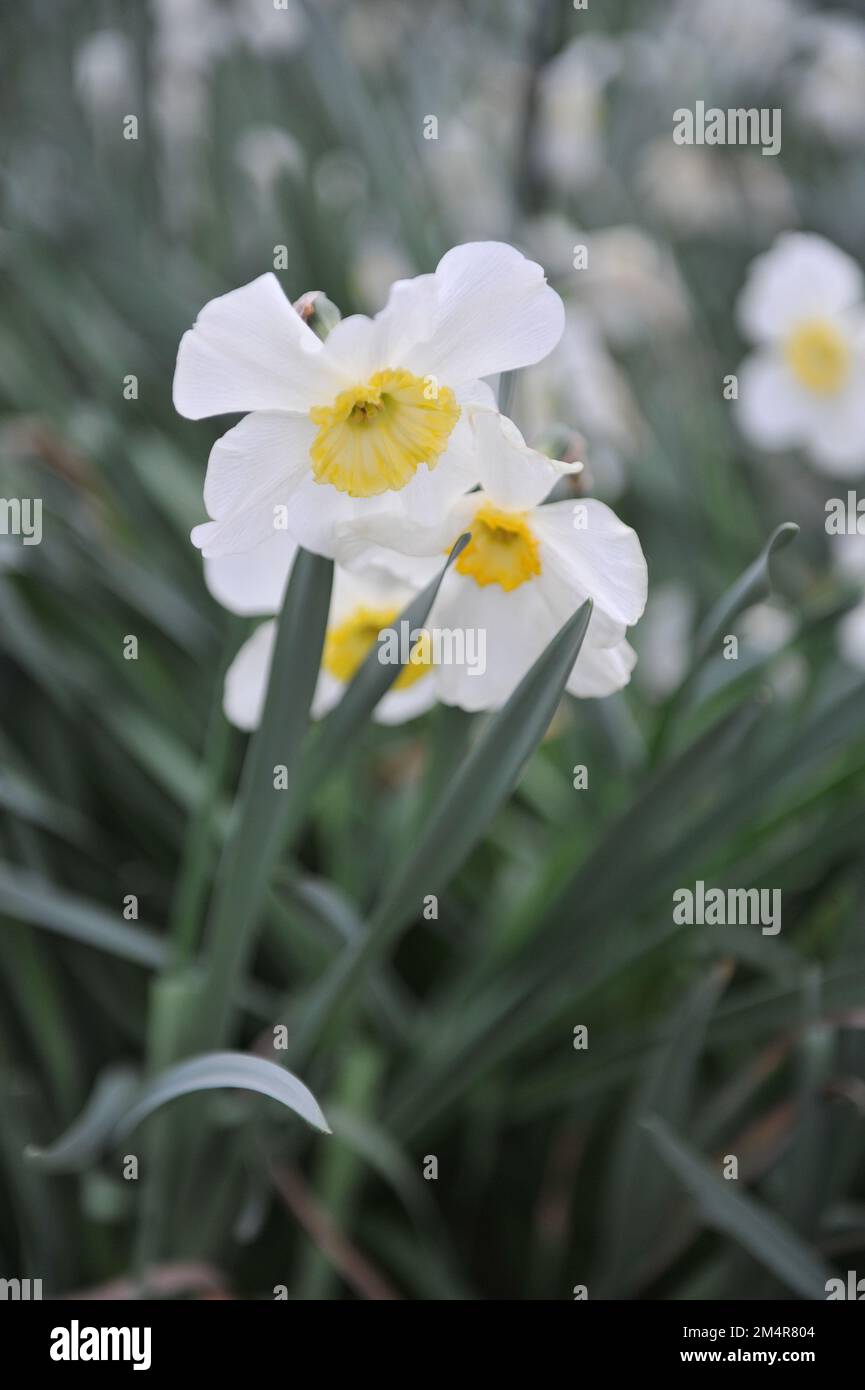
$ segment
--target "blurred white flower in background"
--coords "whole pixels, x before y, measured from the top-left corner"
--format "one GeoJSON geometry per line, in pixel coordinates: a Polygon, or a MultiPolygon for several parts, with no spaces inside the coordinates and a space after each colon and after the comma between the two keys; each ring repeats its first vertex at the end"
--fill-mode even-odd
{"type": "Polygon", "coordinates": [[[398,60],[403,47],[408,41],[417,16],[410,7],[398,0],[392,0],[389,4],[364,5],[350,4],[344,8],[340,21],[342,39],[353,61],[362,69],[371,74],[387,70],[390,65],[398,60]]]}
{"type": "Polygon", "coordinates": [[[672,79],[693,78],[742,86],[767,83],[786,61],[796,42],[796,24],[803,10],[795,0],[707,0],[676,0],[664,10],[658,41],[667,56],[668,71],[672,79]]]}
{"type": "Polygon", "coordinates": [[[640,227],[627,225],[584,231],[559,214],[547,214],[527,221],[523,231],[528,250],[546,266],[549,273],[559,280],[559,288],[572,294],[574,300],[589,310],[613,347],[628,347],[646,337],[679,332],[688,326],[690,319],[687,292],[669,251],[640,227]],[[575,248],[586,248],[586,266],[574,267],[575,248]]]}
{"type": "Polygon", "coordinates": [[[515,385],[514,412],[527,436],[539,439],[556,423],[579,429],[588,444],[586,463],[593,490],[613,500],[624,488],[627,462],[638,453],[647,429],[626,377],[609,352],[593,315],[570,304],[566,306],[565,330],[557,349],[543,362],[521,373],[515,385]]]}
{"type": "Polygon", "coordinates": [[[275,126],[262,125],[248,127],[240,134],[235,145],[235,161],[248,177],[261,201],[266,204],[272,199],[276,186],[281,178],[286,175],[294,179],[302,178],[306,165],[305,153],[297,140],[286,130],[275,126]]]}
{"type": "Polygon", "coordinates": [[[239,136],[234,147],[234,162],[251,188],[254,203],[252,216],[246,215],[240,219],[236,231],[239,250],[253,258],[260,254],[260,229],[264,220],[280,226],[280,195],[288,182],[287,197],[294,199],[302,195],[306,161],[305,152],[292,135],[277,126],[248,126],[239,136]]]}
{"type": "Polygon", "coordinates": [[[151,0],[153,35],[150,69],[150,98],[161,145],[160,179],[169,221],[175,226],[184,226],[193,219],[204,193],[205,165],[200,151],[208,136],[208,114],[211,98],[209,83],[214,66],[235,47],[246,46],[258,57],[290,55],[305,41],[305,23],[299,4],[291,3],[276,10],[272,0],[234,0],[229,4],[214,4],[212,0],[151,0]]]}
{"type": "Polygon", "coordinates": [[[137,91],[134,47],[131,39],[121,31],[105,29],[95,32],[80,44],[74,57],[74,73],[76,90],[91,113],[101,116],[122,110],[126,112],[135,108],[137,100],[137,91]]]}
{"type": "Polygon", "coordinates": [[[540,168],[555,188],[566,195],[579,191],[601,172],[604,158],[605,88],[620,68],[621,56],[617,42],[599,35],[589,35],[574,39],[544,67],[539,77],[538,98],[538,123],[533,154],[540,168]]]}
{"type": "Polygon", "coordinates": [[[683,237],[730,235],[751,240],[755,233],[773,233],[798,221],[791,188],[776,159],[765,158],[757,152],[677,145],[664,135],[647,143],[640,152],[636,183],[651,212],[665,222],[673,234],[683,237]]]}
{"type": "Polygon", "coordinates": [[[813,234],[784,233],[770,250],[752,261],[736,310],[743,334],[756,344],[756,351],[740,365],[737,416],[743,434],[761,448],[779,450],[801,446],[819,468],[838,475],[853,474],[865,467],[865,309],[862,272],[856,261],[824,238],[813,234]]]}
{"type": "Polygon", "coordinates": [[[808,62],[789,81],[789,100],[801,124],[830,141],[843,145],[859,145],[865,141],[865,25],[853,15],[832,12],[810,16],[799,31],[808,48],[808,62]]]}
{"type": "Polygon", "coordinates": [[[738,618],[736,628],[744,643],[749,647],[763,654],[773,654],[787,645],[797,631],[798,624],[794,616],[789,611],[775,603],[766,601],[749,606],[738,618]]]}
{"type": "Polygon", "coordinates": [[[852,667],[865,670],[865,535],[855,533],[829,536],[831,559],[837,575],[860,590],[860,602],[855,606],[840,620],[837,630],[838,645],[842,656],[852,667]]]}
{"type": "MultiPolygon", "coordinates": [[[[501,55],[488,54],[483,65],[472,73],[467,96],[464,88],[442,97],[442,103],[454,109],[439,122],[436,140],[420,140],[424,169],[431,182],[446,223],[456,237],[468,239],[495,237],[514,222],[514,183],[520,148],[524,93],[529,83],[528,71],[524,63],[501,55]]],[[[440,109],[435,97],[430,96],[430,113],[440,109]]]]}
{"type": "Polygon", "coordinates": [[[839,622],[837,630],[838,648],[844,660],[858,670],[865,670],[865,602],[862,602],[849,611],[839,622]]]}
{"type": "Polygon", "coordinates": [[[177,229],[190,224],[200,203],[204,169],[198,148],[206,133],[209,101],[208,76],[212,63],[227,50],[232,37],[227,11],[204,0],[151,0],[153,35],[150,62],[149,85],[151,110],[160,143],[159,180],[168,224],[177,229]]]}
{"type": "Polygon", "coordinates": [[[303,44],[306,38],[306,22],[302,7],[298,0],[281,0],[278,9],[273,0],[232,0],[231,17],[234,38],[248,47],[258,56],[264,57],[294,52],[303,44]]]}
{"type": "Polygon", "coordinates": [[[313,170],[313,185],[322,216],[348,217],[366,202],[369,196],[370,176],[365,164],[349,149],[339,148],[328,151],[316,160],[313,170]]]}
{"type": "Polygon", "coordinates": [[[865,536],[854,532],[849,534],[831,534],[829,538],[831,559],[837,573],[845,579],[865,586],[865,536]]]}
{"type": "Polygon", "coordinates": [[[155,54],[157,75],[160,64],[188,71],[207,69],[216,57],[229,49],[232,33],[231,16],[224,5],[215,5],[209,0],[151,0],[155,54]]]}
{"type": "Polygon", "coordinates": [[[349,279],[353,294],[365,309],[370,311],[385,300],[392,284],[399,280],[411,277],[413,266],[396,239],[383,232],[371,231],[361,237],[349,269],[349,279]]]}
{"type": "Polygon", "coordinates": [[[458,117],[450,119],[440,131],[439,140],[427,142],[426,166],[449,225],[457,235],[469,238],[488,236],[509,225],[512,215],[512,194],[508,184],[507,171],[497,150],[497,141],[491,140],[488,130],[488,123],[476,105],[463,108],[458,117]]]}
{"type": "Polygon", "coordinates": [[[577,272],[576,284],[613,346],[629,346],[646,337],[677,332],[688,326],[689,316],[686,292],[671,257],[658,243],[635,226],[611,227],[587,236],[588,262],[585,272],[577,272]]]}
{"type": "Polygon", "coordinates": [[[635,642],[639,656],[638,678],[641,686],[657,700],[662,700],[680,684],[690,665],[695,606],[693,593],[681,583],[670,581],[652,587],[643,618],[636,633],[635,642]]]}
{"type": "Polygon", "coordinates": [[[526,252],[539,260],[545,267],[549,276],[573,287],[584,271],[576,271],[574,265],[575,248],[587,244],[587,234],[569,217],[560,211],[547,210],[525,220],[521,225],[521,243],[526,252]]]}

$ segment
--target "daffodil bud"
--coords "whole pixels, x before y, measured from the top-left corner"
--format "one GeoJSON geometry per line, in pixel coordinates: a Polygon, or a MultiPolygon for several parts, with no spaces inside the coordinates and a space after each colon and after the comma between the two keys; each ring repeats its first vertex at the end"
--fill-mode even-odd
{"type": "Polygon", "coordinates": [[[341,319],[341,311],[320,291],[307,291],[292,306],[320,339],[325,340],[330,332],[341,319]]]}

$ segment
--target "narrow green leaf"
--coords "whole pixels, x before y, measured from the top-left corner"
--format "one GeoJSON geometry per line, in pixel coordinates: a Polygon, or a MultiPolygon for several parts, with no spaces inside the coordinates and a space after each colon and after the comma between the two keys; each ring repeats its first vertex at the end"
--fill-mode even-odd
{"type": "Polygon", "coordinates": [[[167,1069],[140,1087],[132,1103],[118,1121],[115,1132],[117,1139],[125,1139],[139,1123],[167,1102],[184,1095],[215,1089],[243,1089],[275,1099],[293,1111],[313,1127],[325,1133],[332,1132],[314,1096],[298,1078],[275,1063],[265,1059],[238,1052],[225,1051],[208,1053],[189,1059],[167,1069]]]}
{"type": "MultiPolygon", "coordinates": [[[[367,721],[402,669],[399,664],[382,662],[379,658],[380,647],[376,643],[356,673],[339,702],[319,724],[312,737],[301,780],[303,787],[314,786],[338,760],[357,732],[367,721]]],[[[406,606],[395,626],[406,623],[410,631],[421,628],[425,622],[447,571],[468,543],[470,536],[467,532],[458,538],[439,574],[406,606]]]]}
{"type": "Polygon", "coordinates": [[[561,962],[560,942],[573,939],[561,924],[573,922],[575,916],[590,923],[600,913],[607,915],[624,906],[630,909],[637,895],[636,880],[643,869],[652,877],[659,854],[669,845],[671,825],[694,812],[691,803],[703,797],[713,775],[727,764],[754,726],[763,706],[750,701],[725,714],[648,780],[623,814],[606,830],[600,841],[559,892],[545,915],[551,929],[545,951],[555,957],[555,969],[561,962]]]}
{"type": "Polygon", "coordinates": [[[563,695],[565,685],[579,653],[590,620],[592,604],[588,599],[561,629],[501,709],[496,713],[431,813],[413,853],[397,866],[389,881],[388,889],[373,915],[369,934],[387,930],[392,937],[419,911],[416,884],[423,883],[427,892],[443,889],[482,836],[496,812],[515,785],[524,766],[543,737],[563,695]]]}
{"type": "Polygon", "coordinates": [[[669,698],[654,737],[652,750],[653,760],[657,761],[671,731],[675,726],[678,713],[686,700],[704,663],[716,647],[720,637],[728,633],[733,622],[743,609],[771,593],[771,562],[774,555],[789,544],[799,534],[799,527],[794,523],[783,523],[774,530],[758,556],[709,612],[696,637],[694,656],[691,666],[680,684],[669,698]]]}
{"type": "Polygon", "coordinates": [[[641,1258],[659,1244],[669,1213],[670,1177],[651,1149],[641,1123],[649,1116],[661,1117],[677,1128],[683,1128],[688,1120],[695,1075],[703,1045],[707,1024],[730,973],[725,967],[716,967],[689,989],[674,1014],[666,1041],[648,1060],[632,1101],[624,1113],[613,1158],[603,1245],[607,1276],[619,1295],[633,1291],[640,1273],[641,1258]]]}
{"type": "Polygon", "coordinates": [[[687,1190],[696,1200],[705,1223],[734,1240],[758,1261],[773,1272],[783,1283],[806,1299],[825,1300],[827,1281],[833,1276],[818,1254],[806,1245],[780,1220],[751,1195],[735,1191],[733,1183],[723,1180],[692,1150],[679,1139],[660,1118],[654,1117],[643,1122],[660,1154],[687,1190]]]}
{"type": "Polygon", "coordinates": [[[301,1056],[325,1028],[328,1020],[341,1011],[372,964],[377,961],[420,910],[417,884],[424,884],[424,893],[441,892],[467,857],[518,780],[522,768],[542,738],[563,695],[567,679],[578,656],[590,620],[592,604],[588,599],[560,630],[501,709],[495,714],[432,812],[413,852],[395,866],[386,891],[373,913],[366,937],[341,957],[314,1000],[296,1045],[301,1056]]]}
{"type": "Polygon", "coordinates": [[[91,849],[94,842],[93,829],[76,810],[63,805],[46,794],[21,775],[7,768],[0,775],[0,807],[14,816],[46,829],[80,848],[91,849]]]}
{"type": "Polygon", "coordinates": [[[760,553],[708,614],[701,627],[696,640],[694,665],[699,666],[712,651],[720,637],[727,633],[737,616],[748,606],[769,596],[772,590],[771,573],[771,562],[776,553],[791,543],[800,532],[797,524],[789,522],[780,525],[773,531],[760,553]]]}
{"type": "Polygon", "coordinates": [[[34,874],[8,865],[0,865],[0,911],[13,919],[45,928],[89,946],[96,947],[122,959],[151,968],[159,968],[166,956],[165,944],[155,933],[140,925],[131,925],[99,906],[56,889],[34,874]]]}
{"type": "Polygon", "coordinates": [[[98,1078],[90,1097],[80,1116],[60,1138],[46,1148],[30,1145],[24,1152],[28,1160],[46,1171],[54,1173],[80,1171],[96,1160],[121,1116],[128,1108],[139,1084],[136,1072],[130,1067],[115,1067],[107,1070],[98,1078]]]}
{"type": "Polygon", "coordinates": [[[318,676],[330,600],[333,562],[300,550],[295,560],[279,620],[267,692],[261,724],[251,738],[231,826],[220,863],[208,927],[209,966],[202,1004],[202,1038],[219,1043],[230,1029],[233,994],[252,952],[256,931],[277,860],[283,846],[290,791],[276,786],[275,768],[284,766],[289,787],[296,776],[313,693],[318,676]]]}
{"type": "MultiPolygon", "coordinates": [[[[31,872],[0,863],[0,912],[17,921],[34,925],[131,963],[157,971],[167,963],[169,954],[165,940],[148,927],[126,923],[101,906],[59,890],[31,872]]],[[[246,1010],[271,1021],[276,1005],[270,991],[252,983],[241,984],[238,997],[246,1010]]]]}

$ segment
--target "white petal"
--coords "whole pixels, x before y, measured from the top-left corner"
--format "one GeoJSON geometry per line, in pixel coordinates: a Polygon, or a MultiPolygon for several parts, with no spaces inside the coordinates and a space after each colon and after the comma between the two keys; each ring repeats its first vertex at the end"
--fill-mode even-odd
{"type": "MultiPolygon", "coordinates": [[[[344,620],[359,607],[396,609],[401,613],[421,587],[403,583],[392,574],[378,568],[369,568],[355,574],[336,567],[328,623],[329,629],[344,620]]],[[[431,673],[403,691],[388,691],[373,713],[373,718],[380,723],[401,723],[425,711],[436,699],[435,685],[431,673]]],[[[320,719],[342,698],[347,684],[337,680],[324,668],[320,671],[312,707],[312,718],[320,719]]]]}
{"type": "Polygon", "coordinates": [[[473,433],[467,417],[459,420],[450,437],[447,448],[431,471],[422,465],[404,489],[388,498],[388,505],[413,522],[430,525],[443,518],[456,501],[478,483],[478,460],[473,433]]]}
{"type": "Polygon", "coordinates": [[[290,524],[299,491],[311,475],[308,468],[308,443],[315,431],[311,423],[298,416],[262,412],[249,415],[217,442],[211,453],[205,485],[205,500],[213,520],[193,528],[191,540],[208,558],[241,553],[267,542],[279,528],[299,539],[297,529],[290,524]]]}
{"type": "Polygon", "coordinates": [[[376,707],[373,713],[374,722],[386,725],[394,725],[403,723],[418,717],[427,711],[437,701],[436,686],[432,673],[428,673],[404,690],[389,690],[376,707]]]}
{"type": "Polygon", "coordinates": [[[439,522],[423,525],[393,510],[355,519],[338,527],[336,535],[336,551],[339,563],[354,570],[369,565],[377,565],[403,577],[408,582],[423,585],[441,569],[448,553],[461,534],[470,528],[471,519],[483,499],[483,494],[474,493],[459,497],[439,522]]]}
{"type": "Polygon", "coordinates": [[[596,611],[605,614],[615,623],[629,626],[637,622],[644,609],[647,595],[647,567],[637,534],[622,522],[608,506],[594,499],[584,499],[578,502],[566,501],[539,507],[532,513],[530,523],[541,544],[541,585],[550,591],[552,603],[560,604],[563,595],[570,596],[570,611],[574,611],[587,596],[593,599],[596,611]],[[583,528],[574,524],[585,521],[583,528]]]}
{"type": "Polygon", "coordinates": [[[338,680],[323,668],[319,672],[311,706],[311,718],[316,721],[323,718],[342,698],[346,689],[346,684],[338,680]]]}
{"type": "Polygon", "coordinates": [[[488,383],[481,380],[466,382],[455,388],[455,393],[458,403],[463,407],[469,407],[469,415],[474,414],[474,408],[494,411],[498,409],[496,394],[488,383]]]}
{"type": "Polygon", "coordinates": [[[564,309],[559,295],[546,283],[542,268],[512,247],[500,242],[475,242],[453,248],[440,261],[435,272],[436,308],[426,339],[408,352],[404,365],[421,376],[434,375],[448,387],[534,363],[546,356],[560,339],[564,326],[564,309]]]}
{"type": "Polygon", "coordinates": [[[359,607],[403,609],[417,593],[420,586],[405,582],[388,570],[377,566],[369,566],[356,572],[349,571],[337,565],[335,569],[329,620],[329,625],[337,624],[359,607]]]}
{"type": "Polygon", "coordinates": [[[519,511],[528,510],[544,500],[562,476],[579,472],[583,468],[581,463],[568,464],[554,460],[528,447],[518,429],[507,417],[488,411],[476,410],[472,417],[472,425],[477,443],[477,462],[481,485],[488,496],[495,504],[508,510],[519,511]]]}
{"type": "Polygon", "coordinates": [[[827,239],[815,234],[788,232],[779,236],[772,248],[753,261],[737,305],[737,315],[742,331],[756,342],[767,342],[784,335],[797,320],[817,316],[833,315],[850,307],[862,297],[863,281],[862,272],[855,261],[827,239]]]}
{"type": "Polygon", "coordinates": [[[342,320],[327,337],[327,352],[343,369],[352,371],[360,380],[383,368],[403,366],[410,351],[418,343],[428,340],[434,327],[438,299],[435,275],[428,274],[395,282],[391,288],[386,306],[372,319],[358,315],[342,320]]]}
{"type": "Polygon", "coordinates": [[[245,616],[272,615],[280,611],[287,579],[297,551],[296,543],[283,531],[277,531],[257,547],[241,554],[230,554],[204,560],[204,575],[208,589],[215,599],[231,612],[245,616]]]}
{"type": "Polygon", "coordinates": [[[396,281],[391,287],[386,306],[375,318],[377,348],[382,365],[400,365],[415,345],[428,341],[433,331],[438,304],[438,286],[435,274],[426,274],[415,278],[396,281]]]}
{"type": "Polygon", "coordinates": [[[179,413],[193,419],[224,413],[257,410],[307,411],[311,405],[329,402],[346,384],[336,367],[323,352],[321,342],[293,308],[271,272],[212,301],[201,310],[193,328],[184,334],[179,348],[174,381],[174,404],[179,413]]]}
{"type": "Polygon", "coordinates": [[[273,488],[283,482],[289,485],[310,469],[309,449],[317,429],[306,416],[271,412],[256,412],[248,415],[216,442],[210,454],[204,488],[204,500],[209,516],[215,520],[221,520],[233,512],[255,505],[256,498],[272,492],[273,488]]]}
{"type": "MultiPolygon", "coordinates": [[[[476,480],[477,461],[469,426],[461,418],[453,431],[448,447],[432,470],[421,464],[411,481],[403,489],[370,498],[352,498],[328,485],[317,483],[311,474],[303,479],[293,496],[287,514],[287,523],[295,538],[307,549],[354,566],[364,558],[346,548],[347,529],[354,525],[378,525],[380,518],[392,534],[400,535],[400,528],[413,533],[419,528],[439,526],[457,501],[476,480]]],[[[449,540],[443,539],[442,549],[449,549],[458,533],[449,540]]],[[[433,554],[431,550],[415,552],[433,554]]],[[[446,527],[443,536],[450,535],[446,527]]]]}
{"type": "Polygon", "coordinates": [[[770,450],[790,448],[801,440],[807,417],[808,395],[789,372],[780,356],[770,350],[753,354],[741,364],[738,373],[739,388],[738,399],[733,405],[741,432],[758,447],[770,450]]]}
{"type": "Polygon", "coordinates": [[[463,631],[465,656],[475,658],[458,664],[436,665],[434,675],[440,701],[468,710],[496,709],[504,703],[556,632],[556,625],[536,579],[506,593],[497,583],[479,587],[471,578],[451,572],[445,579],[427,625],[430,629],[463,631]]]}
{"type": "Polygon", "coordinates": [[[261,719],[276,635],[276,624],[272,621],[261,624],[240,649],[226,675],[223,702],[224,711],[229,721],[241,729],[249,731],[257,727],[261,719]]]}
{"type": "Polygon", "coordinates": [[[817,407],[807,421],[807,444],[816,466],[836,476],[853,477],[865,473],[865,371],[860,364],[845,390],[836,397],[827,397],[817,402],[817,407]]]}
{"type": "Polygon", "coordinates": [[[326,357],[349,379],[356,384],[366,380],[381,367],[389,365],[387,361],[381,360],[380,351],[380,339],[375,320],[365,315],[357,314],[341,319],[329,333],[326,342],[326,357]]]}
{"type": "Polygon", "coordinates": [[[623,641],[612,647],[600,647],[593,644],[587,634],[566,686],[567,692],[578,697],[603,697],[622,689],[629,682],[631,673],[636,663],[636,654],[627,641],[623,641]]]}

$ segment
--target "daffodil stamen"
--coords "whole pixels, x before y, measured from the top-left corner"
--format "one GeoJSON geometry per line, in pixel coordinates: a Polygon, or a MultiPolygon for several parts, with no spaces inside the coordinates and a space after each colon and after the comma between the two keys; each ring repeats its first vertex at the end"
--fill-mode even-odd
{"type": "Polygon", "coordinates": [[[404,370],[385,370],[376,372],[367,383],[341,391],[332,405],[311,407],[309,417],[319,430],[309,450],[315,479],[353,497],[370,497],[404,488],[424,462],[431,471],[446,448],[451,433],[461,414],[452,390],[404,370]]]}
{"type": "Polygon", "coordinates": [[[802,321],[796,325],[783,344],[784,357],[795,378],[810,391],[823,395],[832,395],[840,391],[847,381],[851,364],[849,346],[839,329],[828,319],[815,318],[802,321]]]}
{"type": "Polygon", "coordinates": [[[471,522],[471,539],[456,561],[454,566],[458,572],[472,578],[481,587],[495,583],[508,593],[542,572],[538,541],[523,514],[504,511],[486,503],[479,508],[471,522]]]}

